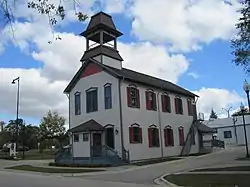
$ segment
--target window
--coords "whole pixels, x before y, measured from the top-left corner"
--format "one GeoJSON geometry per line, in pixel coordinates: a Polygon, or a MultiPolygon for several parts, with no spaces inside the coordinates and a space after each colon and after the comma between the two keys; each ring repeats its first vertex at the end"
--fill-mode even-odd
{"type": "Polygon", "coordinates": [[[112,107],[112,97],[111,84],[106,84],[104,87],[104,95],[105,105],[105,109],[111,109],[112,107]]]}
{"type": "Polygon", "coordinates": [[[98,94],[97,89],[90,89],[92,90],[88,90],[86,93],[86,111],[87,113],[94,112],[98,110],[98,94]]]}
{"type": "Polygon", "coordinates": [[[156,94],[154,92],[150,91],[146,91],[145,93],[146,97],[146,109],[149,110],[157,110],[156,99],[156,94]]]}
{"type": "Polygon", "coordinates": [[[183,110],[182,99],[177,97],[175,99],[175,106],[176,114],[183,114],[183,110]]]}
{"type": "Polygon", "coordinates": [[[87,133],[83,133],[83,141],[88,141],[89,134],[87,133]]]}
{"type": "Polygon", "coordinates": [[[232,138],[232,132],[230,131],[224,131],[224,138],[227,139],[232,138]]]}
{"type": "Polygon", "coordinates": [[[127,88],[127,97],[128,107],[140,108],[140,100],[139,91],[136,87],[132,87],[130,86],[128,87],[127,88]]]}
{"type": "Polygon", "coordinates": [[[160,146],[159,141],[159,130],[154,124],[153,126],[148,128],[148,135],[149,147],[158,147],[160,146]]]}
{"type": "Polygon", "coordinates": [[[168,146],[174,146],[174,140],[173,129],[169,126],[168,126],[164,129],[164,134],[165,144],[166,148],[168,146]]]}
{"type": "Polygon", "coordinates": [[[166,95],[161,95],[162,108],[162,112],[166,112],[171,113],[171,107],[170,96],[166,95]]]}
{"type": "Polygon", "coordinates": [[[80,115],[81,113],[81,93],[80,92],[76,92],[74,96],[75,98],[75,115],[80,115]]]}
{"type": "Polygon", "coordinates": [[[73,138],[74,136],[74,142],[79,142],[79,134],[74,134],[73,138]]]}
{"type": "Polygon", "coordinates": [[[193,116],[194,112],[193,109],[192,100],[191,99],[187,99],[188,113],[189,116],[193,116]]]}
{"type": "Polygon", "coordinates": [[[143,128],[139,127],[139,125],[135,124],[130,127],[129,128],[129,135],[130,143],[142,143],[142,129],[143,128]]]}
{"type": "Polygon", "coordinates": [[[181,128],[180,126],[178,130],[179,132],[179,144],[180,146],[184,146],[184,141],[185,143],[184,136],[184,129],[181,125],[181,128]]]}

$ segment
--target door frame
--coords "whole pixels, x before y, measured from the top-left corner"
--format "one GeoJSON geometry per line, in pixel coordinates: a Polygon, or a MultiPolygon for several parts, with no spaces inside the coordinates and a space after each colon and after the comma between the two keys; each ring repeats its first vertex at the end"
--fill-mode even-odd
{"type": "Polygon", "coordinates": [[[98,155],[95,155],[94,151],[96,150],[94,149],[99,147],[95,147],[94,142],[94,134],[100,134],[100,138],[101,142],[100,143],[100,148],[99,146],[101,153],[100,157],[102,155],[102,151],[103,141],[103,134],[102,136],[103,133],[99,131],[95,131],[91,133],[91,151],[92,149],[91,153],[91,157],[98,157],[98,155]]]}
{"type": "Polygon", "coordinates": [[[107,145],[107,140],[106,129],[113,129],[113,144],[114,148],[112,149],[115,149],[115,125],[109,124],[103,127],[105,127],[105,145],[107,145]]]}

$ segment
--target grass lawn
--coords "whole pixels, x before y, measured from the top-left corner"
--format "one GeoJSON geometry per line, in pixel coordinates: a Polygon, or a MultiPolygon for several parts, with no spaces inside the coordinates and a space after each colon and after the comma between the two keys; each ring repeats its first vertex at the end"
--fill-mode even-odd
{"type": "MultiPolygon", "coordinates": [[[[55,155],[57,151],[57,149],[48,149],[44,150],[41,154],[39,151],[40,150],[30,150],[26,152],[25,153],[24,159],[27,160],[34,160],[49,159],[54,159],[55,155]]],[[[22,159],[22,152],[19,152],[19,155],[22,159]]]]}
{"type": "Polygon", "coordinates": [[[38,172],[47,173],[78,173],[93,172],[104,171],[106,170],[94,169],[86,169],[80,168],[82,169],[65,168],[51,168],[39,167],[27,165],[18,165],[20,166],[6,167],[5,169],[19,170],[26,171],[38,172]]]}
{"type": "Polygon", "coordinates": [[[176,160],[179,160],[183,158],[177,157],[168,157],[166,158],[160,159],[162,158],[157,159],[142,161],[143,162],[134,163],[133,165],[141,166],[153,164],[165,162],[176,160]]]}
{"type": "Polygon", "coordinates": [[[165,177],[165,179],[172,183],[173,183],[180,186],[195,187],[235,187],[236,185],[239,187],[249,187],[249,182],[250,174],[180,174],[176,175],[170,175],[165,177]]]}
{"type": "Polygon", "coordinates": [[[250,166],[234,166],[236,167],[232,167],[218,168],[209,168],[199,169],[193,170],[190,172],[204,172],[208,171],[206,172],[221,171],[250,171],[250,166]]]}

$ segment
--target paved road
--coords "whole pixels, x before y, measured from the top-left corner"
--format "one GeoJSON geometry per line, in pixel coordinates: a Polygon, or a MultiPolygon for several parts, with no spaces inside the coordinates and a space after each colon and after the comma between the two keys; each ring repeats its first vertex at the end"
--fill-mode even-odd
{"type": "MultiPolygon", "coordinates": [[[[244,157],[245,153],[244,147],[232,147],[225,150],[217,152],[212,154],[199,157],[189,157],[189,158],[172,162],[169,162],[142,167],[139,169],[127,170],[129,171],[113,172],[108,174],[104,174],[92,176],[81,176],[85,178],[106,181],[116,181],[128,183],[145,184],[152,184],[154,179],[164,174],[185,171],[190,170],[196,168],[208,167],[217,166],[215,167],[235,164],[240,164],[244,165],[246,162],[240,161],[235,162],[235,158],[244,157]]],[[[250,164],[249,160],[247,162],[248,164],[250,164]]]]}
{"type": "MultiPolygon", "coordinates": [[[[105,174],[89,174],[77,177],[62,177],[55,175],[50,176],[35,174],[20,173],[14,172],[0,171],[0,187],[18,187],[22,186],[29,187],[70,187],[68,186],[77,187],[87,186],[90,187],[100,187],[98,186],[107,187],[119,186],[124,187],[145,187],[154,186],[152,180],[164,174],[190,170],[190,169],[215,166],[217,167],[229,164],[231,165],[236,163],[235,158],[245,156],[244,147],[236,147],[220,152],[218,152],[200,157],[191,157],[173,162],[169,162],[157,164],[149,166],[145,166],[127,169],[128,170],[121,170],[111,171],[105,174]]],[[[13,166],[13,162],[5,161],[0,161],[0,170],[4,166],[11,164],[11,162],[13,166]]],[[[37,161],[25,161],[22,163],[31,164],[37,161]]],[[[243,165],[247,162],[236,161],[243,165]]]]}
{"type": "Polygon", "coordinates": [[[36,175],[20,173],[13,173],[4,171],[0,171],[0,186],[3,187],[84,187],[101,187],[99,186],[106,187],[149,187],[154,185],[140,185],[124,183],[112,182],[97,181],[78,178],[69,178],[50,176],[36,175]]]}

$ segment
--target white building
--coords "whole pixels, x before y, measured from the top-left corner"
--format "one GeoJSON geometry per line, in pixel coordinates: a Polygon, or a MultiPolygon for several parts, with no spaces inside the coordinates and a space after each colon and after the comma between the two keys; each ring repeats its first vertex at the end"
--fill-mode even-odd
{"type": "Polygon", "coordinates": [[[122,59],[117,48],[117,38],[122,35],[116,28],[110,16],[102,12],[92,16],[86,30],[80,34],[86,38],[86,51],[81,59],[82,65],[63,93],[68,94],[69,102],[69,132],[71,132],[72,154],[74,162],[78,161],[82,163],[85,161],[89,161],[97,163],[107,163],[106,155],[112,157],[112,161],[117,160],[135,161],[179,155],[184,152],[189,153],[197,153],[199,150],[199,141],[197,130],[190,131],[190,128],[197,116],[195,102],[198,96],[170,82],[131,70],[122,67],[122,59]],[[90,43],[91,41],[96,43],[94,47],[90,43]]]}
{"type": "MultiPolygon", "coordinates": [[[[217,130],[217,133],[215,134],[217,139],[224,141],[226,145],[245,145],[245,138],[244,131],[243,118],[242,116],[239,116],[235,117],[226,118],[218,119],[213,119],[209,121],[204,121],[205,124],[211,128],[213,128],[217,130]]],[[[250,117],[249,115],[245,115],[245,119],[247,138],[249,142],[250,140],[250,117]]]]}

